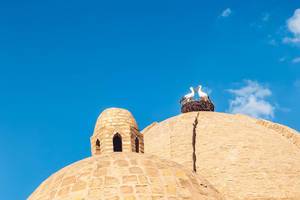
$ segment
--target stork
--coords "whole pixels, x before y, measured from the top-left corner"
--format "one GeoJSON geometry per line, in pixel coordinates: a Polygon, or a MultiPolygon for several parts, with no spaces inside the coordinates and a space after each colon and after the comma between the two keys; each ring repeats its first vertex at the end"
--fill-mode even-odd
{"type": "Polygon", "coordinates": [[[185,99],[187,99],[189,101],[194,97],[195,93],[194,88],[192,87],[188,88],[192,91],[191,92],[185,95],[184,98],[185,99]]]}
{"type": "Polygon", "coordinates": [[[203,92],[202,89],[202,85],[199,85],[198,88],[198,94],[201,100],[203,98],[205,100],[209,99],[208,98],[208,97],[207,93],[203,92]]]}

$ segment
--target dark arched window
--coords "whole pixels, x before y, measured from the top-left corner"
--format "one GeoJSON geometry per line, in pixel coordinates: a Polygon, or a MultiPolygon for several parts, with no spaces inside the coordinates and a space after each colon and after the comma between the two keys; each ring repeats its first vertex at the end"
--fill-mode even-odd
{"type": "Polygon", "coordinates": [[[136,136],[135,141],[135,149],[138,154],[139,152],[139,140],[136,136]]]}
{"type": "Polygon", "coordinates": [[[118,133],[116,133],[113,138],[113,151],[116,152],[122,152],[122,139],[120,134],[118,133]]]}
{"type": "Polygon", "coordinates": [[[97,154],[100,153],[100,142],[98,138],[96,141],[96,152],[97,154]]]}

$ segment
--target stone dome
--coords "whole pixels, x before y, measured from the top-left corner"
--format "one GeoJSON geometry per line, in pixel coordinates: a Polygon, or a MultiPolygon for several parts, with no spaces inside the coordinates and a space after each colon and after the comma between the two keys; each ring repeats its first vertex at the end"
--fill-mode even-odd
{"type": "Polygon", "coordinates": [[[143,137],[140,133],[136,122],[132,114],[128,110],[119,108],[110,108],[104,110],[99,116],[96,123],[93,134],[90,139],[91,145],[91,151],[93,155],[104,153],[110,153],[115,151],[132,152],[137,152],[144,153],[144,148],[143,137]]]}
{"type": "Polygon", "coordinates": [[[232,199],[255,200],[260,199],[285,200],[300,199],[300,136],[298,132],[285,126],[273,123],[268,121],[255,119],[242,115],[236,115],[213,112],[190,112],[173,117],[158,123],[154,123],[143,130],[145,146],[144,150],[145,154],[153,154],[165,159],[173,160],[191,169],[196,165],[197,173],[208,180],[226,199],[232,199]],[[193,146],[192,139],[195,135],[195,143],[193,146]],[[196,161],[193,160],[193,152],[195,153],[196,161]],[[192,150],[195,146],[195,152],[192,150]]]}
{"type": "Polygon", "coordinates": [[[174,162],[163,160],[155,156],[132,153],[111,153],[91,157],[77,162],[66,167],[52,175],[40,185],[28,199],[31,200],[84,200],[119,199],[133,200],[138,199],[192,199],[197,200],[206,199],[223,199],[220,195],[207,181],[191,171],[174,162]]]}
{"type": "Polygon", "coordinates": [[[95,131],[98,129],[105,127],[114,127],[120,125],[124,126],[125,125],[138,129],[137,123],[136,122],[133,116],[128,110],[120,108],[107,108],[109,109],[105,109],[99,116],[96,123],[95,127],[95,131]]]}

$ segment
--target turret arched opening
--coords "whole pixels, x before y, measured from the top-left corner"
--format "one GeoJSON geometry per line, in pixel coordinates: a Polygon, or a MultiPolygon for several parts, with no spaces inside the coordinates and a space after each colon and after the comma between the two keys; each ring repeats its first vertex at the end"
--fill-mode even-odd
{"type": "Polygon", "coordinates": [[[100,154],[101,150],[100,145],[100,141],[98,138],[96,141],[96,154],[100,154]]]}
{"type": "Polygon", "coordinates": [[[120,134],[118,133],[116,133],[113,137],[113,151],[116,152],[122,152],[122,138],[120,134]]]}
{"type": "Polygon", "coordinates": [[[138,154],[139,152],[139,140],[137,136],[135,139],[135,150],[138,154]]]}

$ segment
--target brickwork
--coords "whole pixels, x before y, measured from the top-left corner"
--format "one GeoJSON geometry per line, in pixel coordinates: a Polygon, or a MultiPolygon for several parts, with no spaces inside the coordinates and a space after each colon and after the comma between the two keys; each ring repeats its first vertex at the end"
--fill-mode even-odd
{"type": "MultiPolygon", "coordinates": [[[[258,120],[242,115],[234,115],[222,113],[210,112],[199,112],[198,123],[196,130],[196,160],[197,173],[203,176],[223,194],[226,199],[251,200],[283,199],[288,200],[300,199],[300,160],[299,137],[298,132],[286,127],[266,121],[258,120]]],[[[193,148],[192,144],[193,124],[197,116],[197,112],[192,112],[179,115],[153,125],[142,132],[144,134],[145,146],[145,154],[152,154],[175,161],[193,170],[193,148]]]]}
{"type": "Polygon", "coordinates": [[[97,120],[93,135],[90,139],[91,145],[92,157],[80,161],[66,167],[51,176],[40,185],[29,198],[29,200],[100,200],[104,199],[117,200],[154,200],[158,199],[171,200],[212,200],[216,199],[241,200],[300,200],[300,136],[298,132],[285,126],[264,120],[259,120],[243,115],[235,115],[212,112],[190,112],[173,117],[159,123],[155,122],[147,127],[140,133],[136,122],[131,113],[127,110],[116,108],[110,108],[102,112],[97,120]],[[114,146],[121,139],[123,152],[114,152],[114,146]],[[144,150],[146,154],[130,153],[135,152],[144,153],[144,150]]]}
{"type": "Polygon", "coordinates": [[[298,134],[298,132],[290,128],[280,124],[269,122],[271,121],[263,120],[257,120],[256,123],[263,126],[275,131],[276,132],[283,136],[294,144],[300,149],[300,134],[298,134]]]}
{"type": "Polygon", "coordinates": [[[156,200],[160,199],[169,200],[183,199],[190,200],[222,200],[221,196],[206,180],[186,169],[182,166],[174,162],[163,160],[155,156],[132,153],[111,153],[107,154],[96,155],[86,159],[82,160],[64,168],[51,176],[40,185],[28,199],[29,200],[109,200],[156,200]]]}
{"type": "Polygon", "coordinates": [[[110,108],[103,111],[98,118],[95,127],[94,132],[91,138],[90,137],[92,155],[97,155],[102,153],[106,153],[113,152],[113,137],[117,134],[121,135],[122,143],[122,152],[136,152],[135,139],[138,138],[139,142],[139,152],[143,154],[144,150],[143,135],[139,132],[137,124],[134,118],[130,112],[124,109],[116,108],[110,108]],[[100,143],[100,148],[97,144],[97,139],[100,143]]]}

